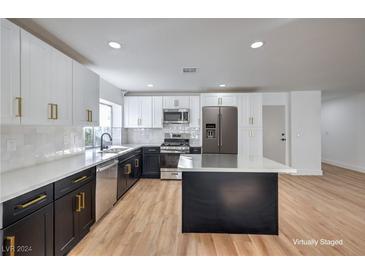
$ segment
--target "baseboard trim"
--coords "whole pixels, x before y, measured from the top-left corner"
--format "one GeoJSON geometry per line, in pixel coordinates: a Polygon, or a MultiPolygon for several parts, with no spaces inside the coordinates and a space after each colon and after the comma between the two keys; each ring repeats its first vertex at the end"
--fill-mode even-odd
{"type": "Polygon", "coordinates": [[[360,167],[358,166],[350,165],[340,162],[330,160],[326,159],[322,159],[322,161],[323,163],[332,165],[347,169],[348,169],[359,172],[364,173],[365,173],[365,168],[360,167]]]}
{"type": "Polygon", "coordinates": [[[323,171],[321,170],[317,170],[301,169],[297,169],[297,172],[290,175],[297,176],[321,176],[323,175],[323,171]]]}

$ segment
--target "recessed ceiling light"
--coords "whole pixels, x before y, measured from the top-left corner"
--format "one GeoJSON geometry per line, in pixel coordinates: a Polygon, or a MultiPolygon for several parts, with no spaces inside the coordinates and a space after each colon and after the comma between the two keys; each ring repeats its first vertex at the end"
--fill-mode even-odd
{"type": "Polygon", "coordinates": [[[151,84],[147,84],[148,85],[146,86],[151,88],[155,85],[151,84]]]}
{"type": "Polygon", "coordinates": [[[258,48],[262,47],[264,44],[265,43],[261,41],[257,41],[251,44],[251,48],[255,49],[258,48]]]}
{"type": "Polygon", "coordinates": [[[219,87],[226,87],[226,84],[219,84],[219,87]]]}
{"type": "Polygon", "coordinates": [[[110,41],[108,44],[109,46],[115,49],[120,49],[121,48],[121,44],[117,42],[113,41],[110,41]]]}

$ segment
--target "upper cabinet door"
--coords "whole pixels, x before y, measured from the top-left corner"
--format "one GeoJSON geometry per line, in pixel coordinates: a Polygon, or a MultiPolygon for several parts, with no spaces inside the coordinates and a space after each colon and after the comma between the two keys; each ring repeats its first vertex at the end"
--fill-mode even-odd
{"type": "Polygon", "coordinates": [[[139,100],[137,96],[128,96],[124,97],[124,127],[127,128],[138,128],[140,124],[140,119],[141,105],[139,100]]]}
{"type": "Polygon", "coordinates": [[[73,60],[73,123],[76,127],[77,125],[84,126],[97,126],[99,123],[99,76],[80,64],[73,60]]]}
{"type": "Polygon", "coordinates": [[[57,50],[53,49],[51,59],[51,92],[49,101],[50,107],[51,115],[53,123],[59,125],[72,125],[72,63],[72,59],[66,56],[57,50]]]}
{"type": "Polygon", "coordinates": [[[152,100],[153,108],[152,106],[153,114],[153,122],[152,127],[155,128],[163,128],[163,103],[162,96],[154,96],[153,98],[152,96],[152,100]]]}
{"type": "Polygon", "coordinates": [[[202,106],[237,106],[237,95],[235,94],[221,93],[213,93],[211,94],[202,94],[202,106]]]}
{"type": "Polygon", "coordinates": [[[164,96],[163,99],[163,108],[166,109],[174,109],[185,108],[189,108],[189,96],[164,96]]]}
{"type": "Polygon", "coordinates": [[[201,110],[200,105],[200,96],[190,96],[189,101],[190,99],[190,127],[200,127],[200,114],[201,110]]]}
{"type": "Polygon", "coordinates": [[[251,120],[248,122],[250,122],[250,126],[255,127],[262,127],[262,94],[260,93],[256,93],[258,94],[251,94],[249,95],[250,97],[249,103],[250,107],[250,114],[251,120]]]}
{"type": "Polygon", "coordinates": [[[52,49],[50,46],[45,43],[24,30],[21,30],[21,81],[22,113],[21,124],[40,125],[51,124],[49,103],[51,98],[51,71],[52,49]]]}
{"type": "Polygon", "coordinates": [[[1,49],[1,100],[1,107],[0,116],[1,124],[20,124],[21,107],[20,90],[20,28],[9,21],[5,19],[0,19],[1,29],[0,27],[1,35],[0,33],[1,49]]]}
{"type": "Polygon", "coordinates": [[[142,96],[144,97],[140,97],[140,101],[141,105],[140,110],[141,108],[140,119],[141,119],[140,123],[140,127],[143,128],[152,128],[152,113],[153,115],[152,106],[152,97],[148,96],[142,96]]]}

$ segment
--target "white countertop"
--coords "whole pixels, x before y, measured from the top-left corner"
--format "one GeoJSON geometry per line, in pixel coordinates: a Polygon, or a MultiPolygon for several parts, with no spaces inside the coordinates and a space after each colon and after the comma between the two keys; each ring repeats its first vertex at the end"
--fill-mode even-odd
{"type": "Polygon", "coordinates": [[[271,173],[296,173],[296,169],[290,167],[271,160],[263,157],[247,157],[238,155],[228,154],[185,154],[180,156],[178,167],[178,171],[201,172],[248,172],[271,173]]]}
{"type": "Polygon", "coordinates": [[[52,183],[81,171],[126,154],[132,150],[147,146],[160,146],[160,144],[123,144],[122,146],[130,148],[120,153],[99,153],[100,149],[88,149],[81,153],[76,155],[49,162],[44,163],[19,169],[3,173],[0,173],[0,203],[1,203],[46,185],[52,183]]]}

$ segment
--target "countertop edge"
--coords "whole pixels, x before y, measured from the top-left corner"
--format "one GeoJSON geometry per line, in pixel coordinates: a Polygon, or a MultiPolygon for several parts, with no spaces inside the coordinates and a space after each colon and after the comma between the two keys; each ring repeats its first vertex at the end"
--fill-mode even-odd
{"type": "MultiPolygon", "coordinates": [[[[32,186],[21,191],[15,192],[10,195],[4,196],[1,197],[0,204],[4,203],[12,199],[37,189],[58,181],[62,179],[72,175],[90,168],[95,167],[100,164],[104,163],[117,158],[135,150],[145,147],[152,146],[158,146],[160,145],[148,144],[126,144],[121,146],[126,146],[126,147],[130,146],[134,146],[126,150],[118,153],[109,153],[110,157],[109,158],[94,162],[94,163],[86,165],[81,168],[76,169],[66,173],[61,176],[52,177],[32,186]]],[[[52,163],[53,161],[47,162],[35,166],[37,166],[39,166],[52,163]]],[[[68,158],[68,160],[81,155],[73,156],[68,158]]],[[[15,170],[8,172],[17,172],[15,170]]],[[[35,167],[34,165],[27,168],[35,167]]],[[[9,173],[6,172],[2,174],[9,173]]],[[[64,160],[66,159],[61,159],[64,160]]]]}

